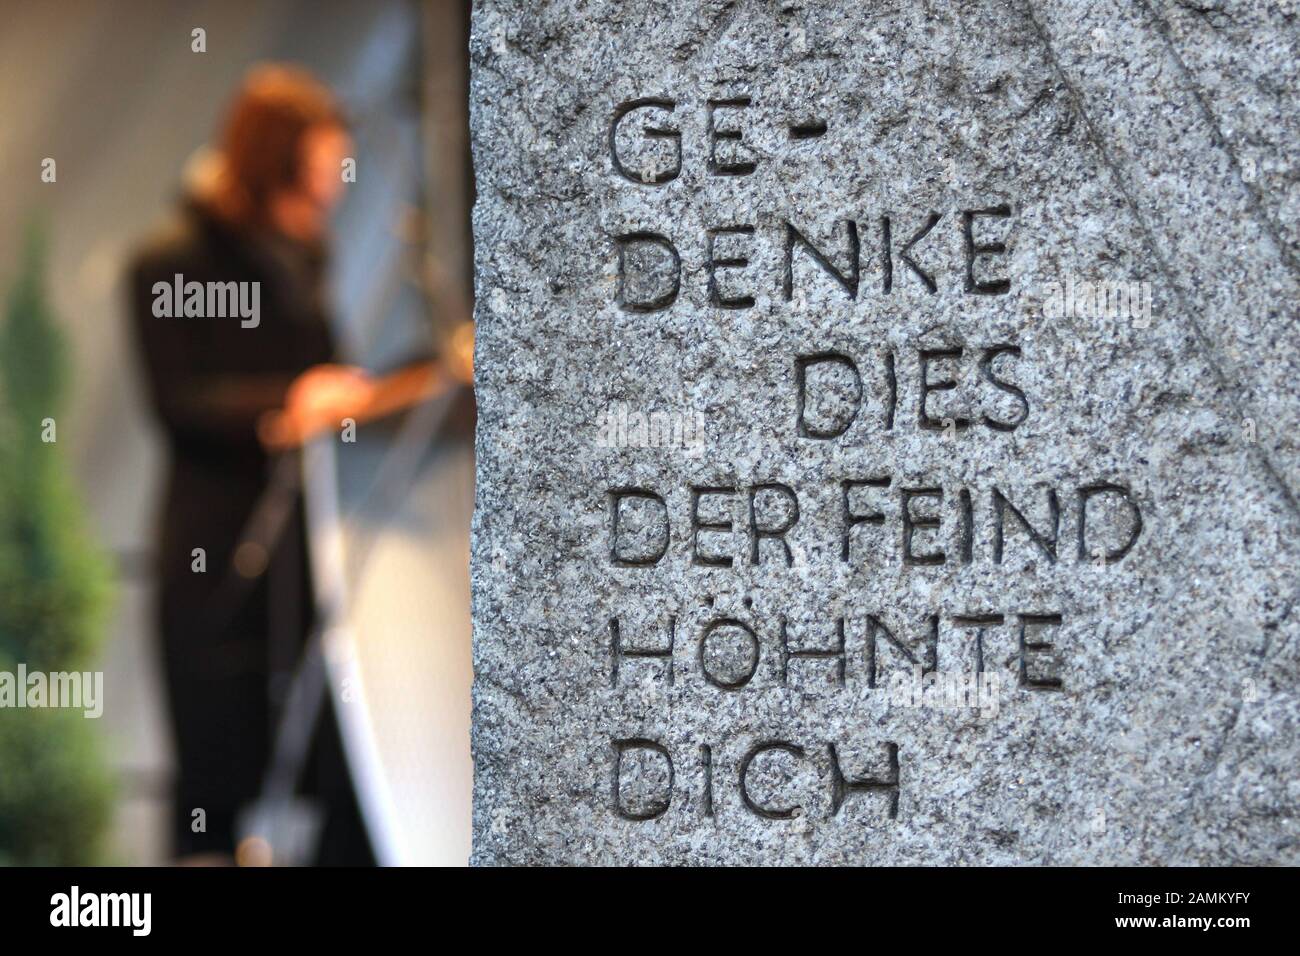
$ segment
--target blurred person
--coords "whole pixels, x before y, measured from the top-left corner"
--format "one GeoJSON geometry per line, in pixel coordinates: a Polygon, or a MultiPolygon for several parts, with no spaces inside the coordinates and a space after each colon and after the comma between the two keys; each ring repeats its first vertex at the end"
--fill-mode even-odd
{"type": "MultiPolygon", "coordinates": [[[[268,489],[273,458],[263,446],[271,423],[282,445],[357,413],[372,396],[373,383],[361,370],[338,363],[325,299],[327,221],[343,190],[342,163],[352,146],[342,113],[330,91],[303,69],[271,64],[251,71],[230,106],[217,147],[187,187],[169,224],[137,253],[130,270],[131,315],[146,375],[148,396],[171,452],[155,552],[160,592],[157,613],[169,707],[179,756],[172,831],[177,856],[235,852],[237,816],[258,794],[266,771],[278,709],[270,701],[272,677],[283,682],[312,623],[313,607],[300,499],[291,501],[288,520],[269,548],[237,547],[250,517],[268,489]],[[159,306],[165,285],[180,289],[183,283],[256,283],[257,318],[185,314],[179,302],[159,306]],[[232,590],[227,579],[243,577],[241,586],[232,590]]],[[[323,812],[316,864],[353,864],[374,862],[342,754],[334,713],[327,700],[301,787],[323,812]]]]}

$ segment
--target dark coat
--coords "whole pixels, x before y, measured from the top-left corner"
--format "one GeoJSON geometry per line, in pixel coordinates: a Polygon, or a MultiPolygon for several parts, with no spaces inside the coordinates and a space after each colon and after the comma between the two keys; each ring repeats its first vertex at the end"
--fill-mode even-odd
{"type": "MultiPolygon", "coordinates": [[[[241,555],[243,575],[231,572],[233,552],[258,501],[267,489],[270,460],[257,441],[256,422],[265,411],[280,407],[294,378],[313,365],[336,360],[324,299],[325,256],[322,248],[233,230],[194,203],[186,203],[169,226],[140,250],[130,268],[131,317],[145,369],[148,395],[167,442],[170,464],[164,488],[156,557],[163,658],[179,758],[175,828],[178,853],[230,850],[236,812],[257,794],[265,772],[274,718],[267,688],[287,674],[312,620],[300,501],[292,501],[288,523],[269,553],[241,555]],[[260,308],[257,327],[242,327],[240,317],[171,317],[155,315],[155,283],[173,284],[178,273],[185,282],[259,282],[260,308]],[[193,833],[192,815],[197,807],[206,811],[207,833],[193,833]],[[195,572],[195,548],[205,552],[206,572],[195,572]]],[[[325,789],[348,788],[331,715],[327,713],[329,760],[325,789]]]]}

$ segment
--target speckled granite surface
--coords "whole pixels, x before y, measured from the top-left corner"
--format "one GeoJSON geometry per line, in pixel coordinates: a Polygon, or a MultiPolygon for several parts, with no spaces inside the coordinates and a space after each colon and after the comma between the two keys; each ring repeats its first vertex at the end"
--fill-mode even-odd
{"type": "Polygon", "coordinates": [[[478,339],[478,493],[474,539],[474,863],[1300,863],[1300,644],[1294,604],[1300,584],[1300,350],[1297,346],[1297,14],[1292,4],[1062,3],[475,3],[471,53],[478,339]]]}

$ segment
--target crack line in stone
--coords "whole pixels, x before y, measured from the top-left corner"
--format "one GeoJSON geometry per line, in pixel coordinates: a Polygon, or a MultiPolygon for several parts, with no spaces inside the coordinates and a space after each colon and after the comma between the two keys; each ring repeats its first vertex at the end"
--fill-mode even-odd
{"type": "MultiPolygon", "coordinates": [[[[1240,414],[1245,402],[1238,390],[1231,385],[1216,359],[1212,342],[1196,321],[1181,285],[1175,280],[1160,251],[1153,232],[1142,215],[1114,160],[1110,157],[1088,112],[1081,92],[1070,81],[1061,64],[1045,28],[1039,23],[1028,3],[1023,3],[1021,11],[1037,33],[1051,65],[1068,91],[1083,122],[1089,139],[1103,162],[1110,171],[1116,185],[1130,209],[1160,270],[1173,288],[1187,321],[1200,341],[1207,362],[1240,414]]],[[[1194,790],[1175,819],[1182,822],[1193,811],[1194,801],[1202,795],[1208,780],[1218,769],[1225,748],[1240,719],[1243,703],[1239,700],[1211,752],[1210,765],[1201,773],[1194,790]]],[[[1257,442],[1254,447],[1267,472],[1278,485],[1293,515],[1300,516],[1300,507],[1289,485],[1257,442]]],[[[1266,637],[1265,645],[1260,655],[1260,664],[1265,663],[1272,640],[1266,637]]],[[[1300,595],[1299,589],[1288,605],[1293,606],[1300,595]]]]}
{"type": "MultiPolygon", "coordinates": [[[[1201,327],[1181,285],[1174,277],[1160,250],[1153,231],[1148,224],[1125,181],[1116,161],[1110,156],[1090,115],[1086,110],[1084,98],[1076,86],[1071,82],[1060,63],[1047,32],[1034,15],[1030,4],[1022,2],[1021,13],[1035,29],[1045,49],[1050,64],[1069,93],[1084,124],[1088,136],[1101,160],[1109,170],[1115,183],[1131,212],[1159,269],[1174,291],[1185,320],[1195,333],[1208,364],[1240,416],[1268,420],[1265,416],[1254,413],[1246,402],[1235,382],[1226,375],[1218,358],[1214,342],[1201,327]]],[[[1260,441],[1251,444],[1268,474],[1277,484],[1293,516],[1300,519],[1300,504],[1293,489],[1265,452],[1260,441]]]]}
{"type": "Polygon", "coordinates": [[[1211,109],[1195,76],[1185,64],[1173,40],[1167,21],[1149,5],[1148,0],[1139,0],[1140,5],[1155,24],[1155,29],[1167,47],[1170,55],[1182,75],[1188,91],[1197,104],[1212,132],[1212,142],[1223,150],[1230,160],[1236,178],[1247,194],[1250,208],[1278,249],[1279,256],[1294,275],[1300,278],[1300,267],[1290,247],[1283,239],[1275,221],[1265,209],[1259,191],[1245,180],[1241,167],[1240,160],[1222,131],[1221,125],[1211,109]]]}

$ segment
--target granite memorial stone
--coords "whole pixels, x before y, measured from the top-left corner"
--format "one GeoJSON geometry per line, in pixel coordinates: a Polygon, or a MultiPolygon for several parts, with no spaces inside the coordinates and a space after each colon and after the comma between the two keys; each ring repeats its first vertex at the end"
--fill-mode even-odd
{"type": "Polygon", "coordinates": [[[1139,864],[1300,862],[1300,624],[1300,352],[1298,334],[1300,19],[1293,4],[1133,2],[612,2],[476,2],[471,44],[477,306],[478,480],[474,535],[474,863],[811,864],[1139,864]]]}

